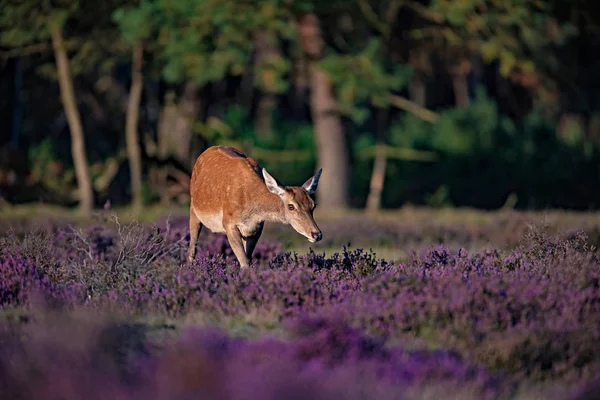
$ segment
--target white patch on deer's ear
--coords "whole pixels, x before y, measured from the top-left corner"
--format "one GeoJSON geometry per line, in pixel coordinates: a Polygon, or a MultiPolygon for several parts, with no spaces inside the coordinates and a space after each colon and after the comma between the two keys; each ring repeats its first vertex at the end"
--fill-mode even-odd
{"type": "Polygon", "coordinates": [[[267,172],[265,168],[263,168],[262,171],[265,182],[266,185],[269,191],[275,194],[280,196],[284,194],[285,193],[285,189],[267,172]]]}
{"type": "Polygon", "coordinates": [[[302,187],[311,195],[316,191],[322,171],[322,167],[316,174],[305,182],[302,187]]]}

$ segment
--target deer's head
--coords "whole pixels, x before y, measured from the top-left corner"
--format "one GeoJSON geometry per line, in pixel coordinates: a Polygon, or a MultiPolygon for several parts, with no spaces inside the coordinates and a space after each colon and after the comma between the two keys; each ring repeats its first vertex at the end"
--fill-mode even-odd
{"type": "Polygon", "coordinates": [[[301,187],[291,186],[283,186],[263,168],[263,176],[267,187],[270,192],[279,196],[283,204],[285,219],[298,233],[306,237],[312,243],[318,242],[322,239],[322,235],[321,231],[314,220],[313,213],[316,206],[315,202],[310,196],[316,191],[322,171],[322,168],[312,177],[307,180],[301,187]]]}

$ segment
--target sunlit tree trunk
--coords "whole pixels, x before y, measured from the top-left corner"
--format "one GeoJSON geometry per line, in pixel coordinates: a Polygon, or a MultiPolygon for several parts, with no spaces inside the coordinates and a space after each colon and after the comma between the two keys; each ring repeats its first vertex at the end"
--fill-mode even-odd
{"type": "Polygon", "coordinates": [[[323,41],[317,17],[313,14],[307,14],[300,19],[300,39],[304,50],[311,60],[309,64],[310,98],[311,113],[314,127],[319,163],[323,170],[317,194],[320,205],[326,208],[338,208],[342,209],[348,207],[348,187],[349,169],[345,135],[339,114],[337,110],[337,102],[333,94],[332,84],[328,74],[317,67],[316,60],[322,56],[323,41]]]}
{"type": "Polygon", "coordinates": [[[387,127],[385,123],[385,119],[387,115],[387,110],[378,110],[377,115],[377,136],[378,138],[374,161],[372,174],[370,182],[369,194],[367,200],[366,209],[371,212],[379,210],[381,207],[381,202],[384,185],[387,166],[386,141],[386,134],[385,134],[387,127]]]}
{"type": "Polygon", "coordinates": [[[366,209],[369,211],[376,211],[380,209],[381,205],[381,200],[384,184],[387,165],[387,157],[383,141],[378,141],[376,149],[374,162],[370,185],[369,194],[367,200],[366,209]]]}
{"type": "Polygon", "coordinates": [[[71,150],[74,163],[77,182],[79,192],[80,210],[84,215],[90,215],[94,205],[94,198],[92,185],[85,148],[85,139],[79,112],[77,107],[68,58],[60,25],[55,21],[51,21],[48,25],[51,37],[57,68],[61,99],[69,127],[71,138],[71,150]]]}
{"type": "Polygon", "coordinates": [[[127,109],[126,122],[126,140],[128,157],[130,169],[130,174],[132,197],[132,204],[135,213],[139,213],[143,206],[142,181],[142,167],[140,146],[138,140],[138,132],[139,110],[143,86],[142,66],[143,60],[143,46],[140,41],[133,47],[132,62],[132,79],[127,109]]]}

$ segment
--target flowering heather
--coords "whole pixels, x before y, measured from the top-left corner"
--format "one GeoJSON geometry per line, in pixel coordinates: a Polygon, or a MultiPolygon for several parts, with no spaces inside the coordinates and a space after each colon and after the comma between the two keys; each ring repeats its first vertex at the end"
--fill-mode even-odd
{"type": "Polygon", "coordinates": [[[600,369],[600,257],[583,232],[556,235],[530,228],[511,249],[474,252],[438,245],[417,251],[404,263],[390,263],[360,249],[343,248],[331,257],[313,252],[302,255],[283,253],[278,243],[259,241],[253,268],[240,270],[223,235],[207,235],[200,240],[196,261],[186,262],[187,226],[181,222],[161,221],[155,226],[136,223],[122,224],[116,221],[78,229],[57,225],[46,231],[8,234],[0,243],[0,307],[7,313],[17,309],[30,314],[32,320],[24,326],[5,325],[0,342],[0,360],[11,360],[0,364],[0,384],[16,398],[79,398],[90,393],[99,398],[190,398],[202,393],[211,398],[290,398],[292,392],[300,398],[426,398],[443,394],[445,399],[528,398],[516,389],[531,386],[534,394],[547,389],[542,398],[584,399],[600,369]],[[170,321],[176,332],[174,339],[153,341],[144,337],[153,324],[132,325],[96,323],[71,337],[70,332],[81,323],[66,319],[61,324],[35,311],[40,304],[54,310],[109,313],[114,319],[128,321],[170,321]],[[241,339],[202,328],[217,325],[233,334],[258,337],[241,339]],[[119,348],[119,342],[129,343],[135,350],[119,348]]]}
{"type": "Polygon", "coordinates": [[[492,398],[499,388],[500,378],[482,368],[467,365],[456,356],[445,352],[412,352],[397,348],[389,348],[339,323],[322,321],[300,321],[293,330],[300,337],[287,341],[265,338],[254,340],[230,337],[219,330],[190,328],[174,339],[165,340],[160,347],[148,340],[144,331],[138,327],[109,321],[90,321],[83,318],[68,318],[58,315],[52,320],[42,318],[42,322],[17,329],[5,326],[0,333],[0,390],[10,398],[29,399],[45,399],[50,398],[77,399],[81,398],[180,399],[192,398],[231,399],[341,398],[348,399],[424,399],[422,390],[444,392],[454,398],[492,398]]]}
{"type": "MultiPolygon", "coordinates": [[[[318,248],[334,247],[338,248],[349,243],[357,247],[389,247],[405,250],[421,248],[437,244],[443,244],[454,251],[463,248],[472,251],[479,251],[485,248],[494,248],[509,249],[518,246],[521,238],[528,230],[532,221],[536,224],[545,223],[554,234],[563,238],[569,238],[581,230],[587,234],[589,243],[600,247],[600,222],[596,216],[572,216],[567,213],[551,212],[546,215],[509,210],[493,213],[466,213],[450,218],[430,212],[406,210],[397,215],[374,217],[367,215],[345,215],[341,218],[326,218],[317,214],[316,218],[323,233],[323,240],[319,243],[318,248]]],[[[65,225],[63,219],[51,218],[27,218],[13,217],[0,224],[0,236],[8,234],[11,229],[18,236],[22,236],[33,228],[42,227],[47,231],[54,232],[60,231],[65,225]]],[[[265,239],[286,245],[305,244],[305,239],[287,226],[272,224],[264,231],[261,243],[265,239]]],[[[161,218],[158,225],[165,230],[170,224],[171,232],[186,232],[188,221],[187,215],[169,218],[169,225],[165,218],[161,218]]],[[[211,241],[211,236],[204,228],[201,242],[206,240],[211,241]]],[[[93,223],[93,219],[84,223],[93,223]]]]}

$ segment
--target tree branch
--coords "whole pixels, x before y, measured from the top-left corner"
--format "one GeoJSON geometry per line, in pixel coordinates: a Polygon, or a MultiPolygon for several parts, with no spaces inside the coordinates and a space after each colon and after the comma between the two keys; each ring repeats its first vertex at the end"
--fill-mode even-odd
{"type": "Polygon", "coordinates": [[[382,144],[379,144],[366,148],[358,153],[357,158],[362,159],[372,158],[379,154],[384,153],[386,158],[410,161],[415,161],[432,162],[437,160],[438,158],[437,154],[433,152],[417,150],[411,148],[390,146],[382,144]]]}
{"type": "Polygon", "coordinates": [[[364,16],[371,25],[382,34],[386,31],[385,26],[379,19],[377,15],[370,5],[368,0],[358,0],[358,4],[364,16]]]}
{"type": "Polygon", "coordinates": [[[386,23],[385,27],[386,27],[384,34],[385,39],[388,40],[391,33],[394,20],[396,18],[398,11],[401,7],[405,5],[405,1],[396,0],[391,2],[386,12],[385,19],[386,23]]]}
{"type": "Polygon", "coordinates": [[[403,0],[393,0],[391,1],[385,14],[385,17],[382,22],[367,0],[359,0],[358,3],[359,7],[370,25],[371,25],[387,39],[391,33],[391,29],[393,24],[393,20],[397,14],[400,7],[407,3],[403,0]]]}
{"type": "Polygon", "coordinates": [[[430,10],[429,8],[421,4],[414,2],[407,2],[407,6],[420,16],[427,20],[440,24],[444,22],[445,18],[443,14],[441,13],[430,10]]]}
{"type": "Polygon", "coordinates": [[[403,97],[389,94],[388,97],[388,101],[394,106],[398,108],[408,112],[427,122],[436,123],[439,118],[439,114],[417,104],[403,97]]]}
{"type": "MultiPolygon", "coordinates": [[[[45,43],[38,43],[9,50],[0,52],[0,57],[6,59],[18,57],[28,56],[43,53],[52,50],[52,44],[49,42],[45,43]]],[[[73,40],[65,40],[64,45],[67,50],[71,49],[77,45],[79,41],[71,39],[73,40]]]]}

